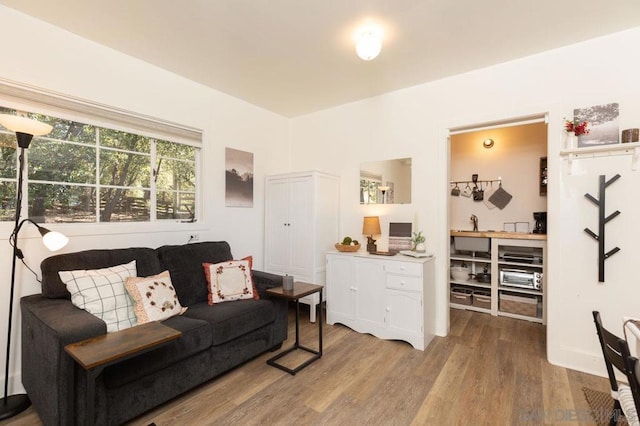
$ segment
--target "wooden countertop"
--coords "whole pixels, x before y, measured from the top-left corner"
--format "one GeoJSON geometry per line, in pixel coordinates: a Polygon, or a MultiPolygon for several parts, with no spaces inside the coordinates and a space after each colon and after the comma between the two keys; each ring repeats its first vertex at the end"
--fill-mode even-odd
{"type": "Polygon", "coordinates": [[[471,231],[451,230],[450,233],[451,236],[474,237],[482,237],[493,238],[510,239],[533,240],[547,240],[547,234],[522,233],[501,231],[471,231]]]}

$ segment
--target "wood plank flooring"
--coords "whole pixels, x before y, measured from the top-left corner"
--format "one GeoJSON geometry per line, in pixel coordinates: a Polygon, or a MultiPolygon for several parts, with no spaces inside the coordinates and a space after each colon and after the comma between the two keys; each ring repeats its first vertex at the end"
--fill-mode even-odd
{"type": "MultiPolygon", "coordinates": [[[[266,359],[274,354],[268,353],[132,421],[130,425],[245,425],[446,425],[592,424],[581,388],[585,386],[607,392],[608,386],[606,379],[554,366],[545,361],[545,327],[539,324],[459,310],[451,310],[451,334],[445,338],[437,337],[423,353],[402,342],[381,340],[366,334],[360,334],[340,325],[324,327],[324,356],[294,376],[266,364],[266,359]]],[[[309,347],[317,347],[317,325],[308,322],[308,311],[301,310],[301,343],[309,347]]],[[[1,425],[41,425],[33,407],[1,425]]],[[[308,354],[298,351],[283,360],[293,366],[308,354]]],[[[289,337],[284,347],[292,345],[294,335],[293,320],[291,315],[289,337]]]]}

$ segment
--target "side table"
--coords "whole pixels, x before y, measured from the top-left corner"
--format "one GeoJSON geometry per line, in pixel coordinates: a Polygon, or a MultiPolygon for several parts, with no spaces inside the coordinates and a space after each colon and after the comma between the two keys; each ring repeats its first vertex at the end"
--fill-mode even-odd
{"type": "MultiPolygon", "coordinates": [[[[67,345],[64,350],[86,371],[87,380],[86,385],[86,424],[95,424],[95,380],[104,369],[109,366],[157,348],[180,337],[182,333],[159,322],[154,321],[116,332],[110,333],[67,345]]],[[[73,409],[74,381],[73,374],[71,378],[70,397],[71,406],[73,409]]]]}
{"type": "Polygon", "coordinates": [[[308,365],[322,357],[322,306],[320,306],[317,322],[318,324],[318,351],[300,345],[299,340],[299,299],[306,296],[319,292],[320,300],[322,300],[322,285],[318,285],[299,282],[294,282],[293,290],[287,291],[280,287],[271,288],[266,290],[267,294],[274,297],[287,299],[296,303],[295,324],[295,344],[290,348],[285,350],[273,357],[267,360],[267,364],[278,368],[292,375],[294,375],[308,365]],[[312,357],[293,369],[287,367],[276,362],[280,358],[298,349],[311,353],[312,357]]]}

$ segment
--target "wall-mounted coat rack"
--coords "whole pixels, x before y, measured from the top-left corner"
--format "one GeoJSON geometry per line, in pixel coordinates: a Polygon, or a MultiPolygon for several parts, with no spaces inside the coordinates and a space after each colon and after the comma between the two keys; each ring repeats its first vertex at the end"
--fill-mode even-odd
{"type": "Polygon", "coordinates": [[[599,282],[605,282],[605,260],[621,250],[619,247],[615,247],[607,252],[605,252],[605,225],[611,220],[621,214],[620,211],[617,210],[608,216],[605,216],[605,200],[606,188],[621,177],[619,174],[617,174],[607,181],[605,175],[599,175],[599,193],[597,199],[590,194],[586,192],[585,197],[595,204],[599,209],[598,219],[599,225],[598,234],[595,233],[588,228],[583,230],[598,242],[598,264],[599,282]]]}

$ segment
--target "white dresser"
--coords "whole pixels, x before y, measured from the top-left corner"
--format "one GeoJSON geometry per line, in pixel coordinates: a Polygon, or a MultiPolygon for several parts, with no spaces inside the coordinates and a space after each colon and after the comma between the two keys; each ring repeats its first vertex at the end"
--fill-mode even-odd
{"type": "Polygon", "coordinates": [[[406,341],[419,350],[424,350],[435,334],[435,314],[434,262],[432,257],[418,259],[402,255],[388,256],[371,255],[366,252],[345,253],[337,252],[327,253],[327,277],[326,282],[327,304],[327,320],[329,324],[341,323],[361,333],[368,333],[383,339],[394,339],[406,341]]]}

